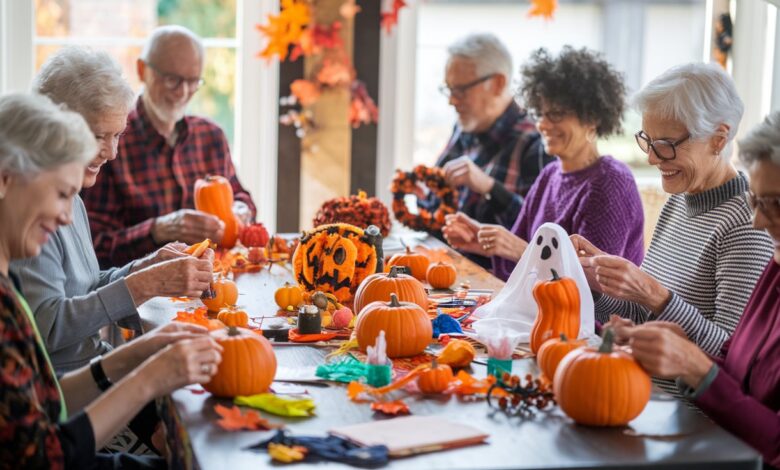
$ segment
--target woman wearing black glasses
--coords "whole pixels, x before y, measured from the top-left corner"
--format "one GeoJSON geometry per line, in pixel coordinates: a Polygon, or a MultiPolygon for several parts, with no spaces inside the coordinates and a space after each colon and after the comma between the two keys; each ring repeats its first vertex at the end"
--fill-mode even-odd
{"type": "MultiPolygon", "coordinates": [[[[731,143],[743,113],[743,106],[732,80],[719,66],[698,63],[674,67],[649,83],[633,100],[642,117],[642,130],[635,135],[640,148],[648,154],[649,163],[660,170],[664,190],[672,195],[662,209],[650,246],[641,267],[621,257],[608,255],[581,236],[571,236],[595,294],[596,319],[614,325],[638,324],[653,320],[685,336],[707,353],[717,355],[723,344],[735,329],[753,288],[772,253],[772,242],[767,234],[752,227],[752,212],[747,199],[748,182],[744,174],[738,172],[729,160],[731,143]]],[[[671,380],[658,380],[659,386],[673,393],[678,391],[671,380]]]]}

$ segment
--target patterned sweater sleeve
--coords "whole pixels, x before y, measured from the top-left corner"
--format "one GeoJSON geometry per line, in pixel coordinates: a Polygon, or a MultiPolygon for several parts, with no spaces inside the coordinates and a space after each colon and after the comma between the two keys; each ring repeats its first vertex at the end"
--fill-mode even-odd
{"type": "Polygon", "coordinates": [[[595,319],[603,324],[609,321],[610,315],[614,314],[632,321],[636,324],[644,323],[649,319],[650,313],[649,309],[639,304],[625,300],[620,300],[604,294],[597,294],[594,303],[595,315],[595,319]]]}
{"type": "Polygon", "coordinates": [[[670,301],[661,313],[652,319],[675,322],[681,326],[690,340],[696,343],[702,350],[711,355],[717,355],[723,344],[730,336],[736,327],[758,279],[762,273],[772,253],[772,245],[767,235],[747,225],[741,225],[726,232],[718,248],[714,262],[716,287],[715,312],[712,319],[705,318],[697,308],[673,293],[670,301]]]}

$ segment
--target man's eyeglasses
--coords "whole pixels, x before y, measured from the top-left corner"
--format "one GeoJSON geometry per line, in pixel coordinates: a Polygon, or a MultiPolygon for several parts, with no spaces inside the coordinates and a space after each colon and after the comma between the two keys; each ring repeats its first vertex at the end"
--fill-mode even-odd
{"type": "Polygon", "coordinates": [[[569,111],[559,110],[555,110],[555,109],[544,112],[539,111],[534,109],[529,109],[529,117],[536,122],[538,122],[544,117],[548,121],[552,123],[559,123],[565,118],[569,111]]]}
{"type": "Polygon", "coordinates": [[[775,219],[780,218],[780,197],[776,196],[758,197],[751,190],[748,194],[748,201],[754,212],[758,209],[768,218],[775,219]]]}
{"type": "Polygon", "coordinates": [[[674,142],[662,139],[656,140],[651,140],[647,134],[642,130],[641,130],[635,134],[636,141],[642,151],[648,154],[651,148],[659,159],[668,161],[676,159],[676,147],[690,138],[690,134],[674,142]]]}
{"type": "Polygon", "coordinates": [[[439,90],[444,96],[448,98],[452,97],[456,99],[462,99],[465,95],[468,90],[481,83],[482,83],[495,76],[497,74],[490,74],[470,82],[460,85],[453,86],[451,87],[445,84],[439,85],[439,90]]]}
{"type": "Polygon", "coordinates": [[[202,78],[186,78],[176,74],[168,73],[162,71],[151,63],[146,61],[146,65],[162,78],[164,87],[169,90],[175,90],[183,83],[187,84],[189,90],[194,91],[198,90],[205,82],[202,78]]]}

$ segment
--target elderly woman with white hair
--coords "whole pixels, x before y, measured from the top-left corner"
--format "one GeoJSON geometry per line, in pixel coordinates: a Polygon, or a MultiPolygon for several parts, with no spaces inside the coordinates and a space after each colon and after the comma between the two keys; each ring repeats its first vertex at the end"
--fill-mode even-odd
{"type": "MultiPolygon", "coordinates": [[[[119,268],[100,270],[92,242],[87,214],[81,198],[75,195],[73,223],[57,228],[38,256],[16,261],[11,266],[11,271],[20,279],[22,291],[29,303],[56,370],[61,373],[80,367],[110,350],[110,345],[100,338],[99,329],[119,322],[140,329],[140,321],[136,307],[153,296],[198,296],[208,287],[212,273],[211,250],[200,260],[181,252],[184,244],[170,244],[143,258],[119,268]]],[[[133,103],[134,93],[123,77],[120,66],[106,53],[83,48],[70,47],[60,50],[48,59],[34,80],[34,90],[84,116],[98,144],[97,151],[84,171],[82,187],[89,188],[94,185],[102,166],[116,158],[118,140],[126,125],[128,113],[133,103]]]]}
{"type": "MultiPolygon", "coordinates": [[[[581,236],[571,236],[596,296],[596,319],[606,323],[614,313],[611,324],[643,323],[651,320],[668,323],[709,354],[717,354],[737,325],[753,288],[772,253],[772,243],[767,234],[752,227],[752,212],[747,199],[748,182],[744,174],[738,172],[729,160],[730,143],[736,133],[743,111],[743,106],[732,80],[719,66],[695,63],[674,67],[652,81],[637,94],[633,101],[642,115],[642,129],[635,135],[639,147],[648,154],[649,163],[660,170],[664,190],[672,195],[663,207],[650,245],[641,267],[623,258],[607,255],[581,236]]],[[[673,393],[677,391],[671,381],[657,381],[661,387],[673,393]]]]}
{"type": "Polygon", "coordinates": [[[0,97],[0,361],[3,371],[0,380],[0,466],[13,468],[165,468],[165,460],[124,455],[103,456],[95,452],[150,401],[188,384],[208,382],[217,370],[221,348],[203,328],[173,322],[107,354],[102,362],[101,377],[94,377],[91,367],[84,367],[58,378],[52,366],[30,309],[19,290],[18,282],[9,271],[10,261],[37,255],[56,230],[72,221],[72,203],[82,184],[85,168],[94,157],[97,150],[92,132],[80,114],[60,109],[45,96],[16,94],[0,97]]]}
{"type": "Polygon", "coordinates": [[[634,327],[617,326],[618,334],[628,339],[634,356],[646,370],[655,376],[676,378],[681,391],[713,420],[760,452],[768,466],[780,467],[780,348],[780,241],[780,111],[776,111],[739,143],[740,159],[749,172],[751,190],[748,199],[754,211],[753,228],[768,232],[774,243],[773,259],[767,265],[756,284],[751,297],[733,334],[716,354],[708,355],[695,344],[664,325],[653,322],[634,327]]]}

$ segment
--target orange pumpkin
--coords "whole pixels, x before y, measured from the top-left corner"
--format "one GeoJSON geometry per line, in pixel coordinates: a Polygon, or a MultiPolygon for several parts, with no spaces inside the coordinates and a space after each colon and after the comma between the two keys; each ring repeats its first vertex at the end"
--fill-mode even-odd
{"type": "Polygon", "coordinates": [[[210,214],[214,215],[224,222],[225,226],[223,238],[219,244],[225,248],[232,248],[236,242],[240,228],[240,223],[232,211],[233,201],[233,191],[231,186],[229,180],[222,176],[207,175],[205,178],[196,180],[194,188],[194,203],[196,209],[210,214]]]}
{"type": "Polygon", "coordinates": [[[303,293],[300,287],[296,285],[292,285],[286,281],[285,285],[276,290],[274,296],[275,302],[282,310],[291,311],[295,311],[299,306],[303,304],[303,293]]]}
{"type": "Polygon", "coordinates": [[[452,370],[449,365],[443,364],[438,364],[434,358],[430,368],[420,373],[417,382],[418,387],[421,392],[430,394],[441,393],[447,389],[450,383],[454,378],[452,370]]]}
{"type": "Polygon", "coordinates": [[[225,329],[214,331],[210,333],[217,343],[223,347],[222,358],[218,370],[209,383],[203,385],[204,389],[216,396],[225,397],[230,397],[259,394],[267,391],[273,380],[276,372],[277,362],[270,342],[264,337],[244,328],[229,327],[225,329]]]}
{"type": "Polygon", "coordinates": [[[585,347],[576,349],[565,356],[558,366],[554,376],[553,387],[555,398],[561,409],[577,423],[594,426],[622,426],[634,419],[642,412],[650,398],[651,390],[651,381],[649,375],[642,369],[628,352],[620,349],[613,349],[613,332],[607,328],[600,348],[585,347]]]}
{"type": "Polygon", "coordinates": [[[554,376],[555,372],[560,362],[568,353],[577,348],[586,345],[585,340],[569,340],[565,334],[561,333],[559,338],[553,338],[544,342],[537,353],[537,364],[541,372],[551,381],[554,376]]]}
{"type": "Polygon", "coordinates": [[[533,288],[533,294],[538,306],[538,313],[530,334],[530,348],[535,355],[541,346],[547,339],[556,338],[562,333],[571,338],[577,338],[580,326],[580,302],[579,291],[575,281],[570,278],[560,278],[553,268],[552,272],[553,280],[540,282],[533,288]]]}
{"type": "Polygon", "coordinates": [[[455,268],[452,264],[440,262],[430,265],[427,270],[426,277],[429,284],[435,289],[447,289],[455,283],[457,273],[455,268]]]}
{"type": "Polygon", "coordinates": [[[249,322],[249,317],[246,311],[232,307],[220,309],[217,319],[228,327],[232,326],[246,328],[249,322]]]}
{"type": "Polygon", "coordinates": [[[357,319],[355,331],[359,346],[362,352],[366,352],[367,347],[373,345],[380,331],[384,329],[387,344],[386,355],[391,358],[413,356],[422,353],[432,339],[432,325],[427,313],[418,304],[407,302],[399,302],[396,294],[390,294],[391,302],[374,302],[364,307],[357,319]]]}
{"type": "Polygon", "coordinates": [[[257,247],[261,248],[266,246],[270,238],[266,229],[262,223],[253,223],[249,225],[241,228],[239,232],[239,239],[244,246],[248,248],[257,247]]]}
{"type": "Polygon", "coordinates": [[[236,285],[233,281],[222,277],[212,282],[211,289],[214,293],[214,297],[209,299],[202,299],[208,310],[212,312],[217,312],[224,307],[232,305],[235,305],[238,299],[238,290],[236,285]]]}
{"type": "Polygon", "coordinates": [[[424,255],[419,253],[414,253],[407,245],[405,252],[396,254],[391,257],[388,263],[389,266],[406,266],[410,268],[412,276],[422,282],[426,282],[426,275],[429,264],[428,258],[424,255]]]}
{"type": "Polygon", "coordinates": [[[449,341],[445,347],[439,352],[438,359],[439,363],[448,365],[454,368],[463,368],[469,366],[476,356],[476,352],[473,346],[467,341],[458,339],[454,339],[449,341]]]}
{"type": "Polygon", "coordinates": [[[413,277],[402,273],[401,267],[392,267],[389,273],[376,273],[369,276],[361,283],[356,292],[353,307],[353,311],[359,314],[365,306],[375,301],[389,301],[391,293],[395,293],[400,301],[415,303],[427,311],[428,305],[427,295],[423,284],[413,277]]]}

